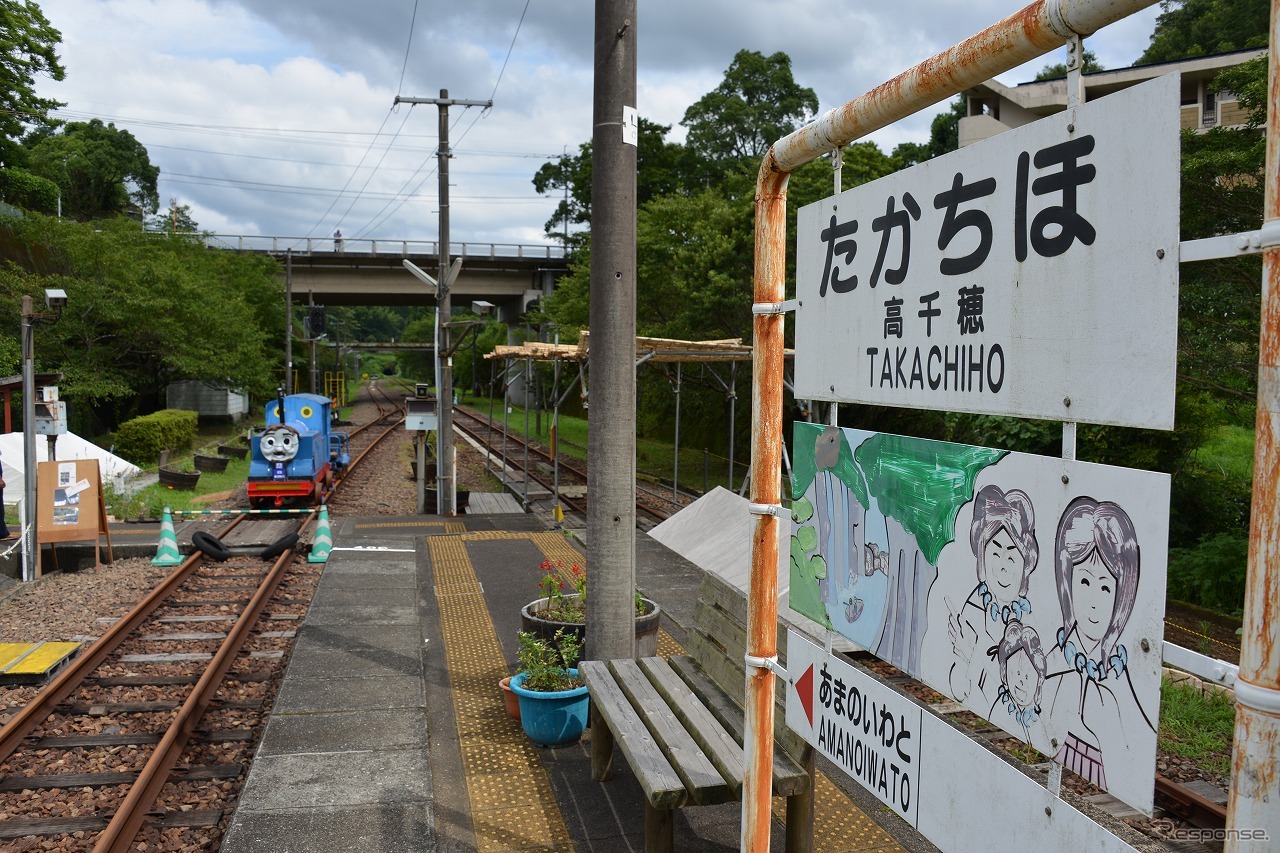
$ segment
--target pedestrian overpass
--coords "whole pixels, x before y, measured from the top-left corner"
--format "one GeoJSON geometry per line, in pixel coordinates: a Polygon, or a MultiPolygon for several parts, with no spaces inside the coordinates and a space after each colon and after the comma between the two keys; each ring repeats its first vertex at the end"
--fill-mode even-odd
{"type": "MultiPolygon", "coordinates": [[[[208,247],[269,255],[281,261],[281,278],[290,278],[294,304],[313,302],[324,305],[435,305],[435,292],[416,278],[402,265],[405,259],[436,278],[439,268],[439,241],[391,239],[344,239],[254,235],[210,234],[204,238],[208,247]]],[[[568,271],[564,248],[558,246],[451,242],[450,257],[462,260],[461,270],[451,289],[454,307],[464,308],[479,300],[492,304],[499,319],[512,323],[542,296],[551,292],[556,279],[568,271]]]]}

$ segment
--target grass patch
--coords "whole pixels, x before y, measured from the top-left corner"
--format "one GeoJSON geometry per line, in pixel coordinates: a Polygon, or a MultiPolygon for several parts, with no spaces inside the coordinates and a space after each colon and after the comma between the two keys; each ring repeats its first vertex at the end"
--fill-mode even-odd
{"type": "Polygon", "coordinates": [[[1166,679],[1162,683],[1160,722],[1158,732],[1158,746],[1165,753],[1190,759],[1207,771],[1223,775],[1229,775],[1231,764],[1231,748],[1235,723],[1235,704],[1228,695],[1214,692],[1203,692],[1186,682],[1175,684],[1166,679]]]}
{"type": "MultiPolygon", "coordinates": [[[[172,509],[203,509],[207,507],[199,500],[203,496],[236,489],[246,481],[249,471],[250,459],[241,460],[231,459],[224,472],[202,472],[196,489],[191,491],[172,489],[157,483],[150,485],[126,495],[116,492],[107,481],[103,485],[108,513],[118,519],[159,517],[166,506],[172,509]]],[[[214,451],[204,451],[209,455],[214,455],[214,451]]]]}
{"type": "Polygon", "coordinates": [[[1253,469],[1255,434],[1253,429],[1231,425],[1225,425],[1216,429],[1212,437],[1196,451],[1196,460],[1204,468],[1247,480],[1252,478],[1253,469]]]}

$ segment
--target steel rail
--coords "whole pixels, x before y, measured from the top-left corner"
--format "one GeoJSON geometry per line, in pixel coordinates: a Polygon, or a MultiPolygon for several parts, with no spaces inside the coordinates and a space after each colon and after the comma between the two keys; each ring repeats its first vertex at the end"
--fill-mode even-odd
{"type": "MultiPolygon", "coordinates": [[[[184,583],[202,562],[202,555],[197,552],[188,557],[124,617],[114,624],[85,652],[72,661],[24,707],[0,729],[0,761],[5,760],[15,752],[29,733],[50,714],[104,661],[166,600],[184,583]]],[[[234,519],[223,529],[223,534],[231,530],[246,517],[234,519]]]]}
{"type": "MultiPolygon", "coordinates": [[[[792,172],[824,154],[1060,47],[1076,36],[1088,34],[1153,4],[1156,0],[1039,0],[775,142],[762,158],[757,180],[753,304],[778,305],[785,303],[787,185],[792,172]]],[[[758,474],[750,482],[751,504],[769,512],[755,514],[749,580],[747,642],[748,667],[746,677],[744,774],[740,850],[753,851],[769,850],[775,677],[766,664],[777,659],[777,559],[779,546],[781,483],[773,473],[781,471],[785,336],[785,316],[780,313],[753,313],[751,469],[758,474]]]]}
{"type": "Polygon", "coordinates": [[[1199,828],[1218,829],[1226,827],[1227,815],[1226,807],[1207,799],[1186,787],[1158,773],[1155,778],[1155,802],[1168,813],[1199,828]]]}
{"type": "MultiPolygon", "coordinates": [[[[291,564],[295,549],[290,549],[279,556],[234,624],[146,764],[108,825],[99,836],[94,847],[95,853],[124,853],[130,849],[154,802],[169,779],[169,775],[184,751],[198,723],[219,689],[243,645],[291,564]]],[[[317,519],[318,513],[313,513],[299,528],[300,534],[317,519]]]]}

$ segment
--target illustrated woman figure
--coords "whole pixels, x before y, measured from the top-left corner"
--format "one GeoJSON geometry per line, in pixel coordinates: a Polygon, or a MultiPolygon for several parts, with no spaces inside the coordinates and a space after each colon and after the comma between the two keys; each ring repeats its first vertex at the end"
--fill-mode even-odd
{"type": "Polygon", "coordinates": [[[1128,622],[1137,595],[1140,573],[1140,554],[1134,525],[1125,510],[1116,504],[1079,496],[1068,505],[1059,523],[1054,548],[1056,588],[1063,620],[1050,656],[1053,667],[1062,669],[1049,677],[1057,681],[1051,713],[1066,702],[1072,703],[1080,726],[1070,725],[1055,759],[1105,791],[1106,786],[1101,733],[1115,742],[1118,749],[1128,748],[1115,735],[1122,734],[1124,724],[1140,724],[1133,718],[1126,719],[1120,708],[1131,698],[1144,723],[1154,731],[1155,725],[1138,700],[1128,673],[1128,652],[1120,637],[1128,622]]]}
{"type": "Polygon", "coordinates": [[[998,708],[1003,707],[1006,712],[1014,717],[1023,734],[1023,740],[1030,745],[1032,737],[1031,728],[1038,720],[1041,711],[1040,702],[1047,671],[1047,661],[1037,631],[1013,619],[1005,627],[1004,635],[999,645],[988,652],[998,660],[1000,687],[987,718],[995,721],[998,708]]]}
{"type": "Polygon", "coordinates": [[[951,615],[949,627],[956,660],[951,669],[950,680],[954,697],[963,702],[975,688],[983,697],[988,697],[986,658],[974,651],[1000,645],[1007,625],[1013,621],[1020,621],[1032,610],[1027,594],[1031,574],[1037,565],[1039,552],[1036,540],[1034,508],[1028,495],[1019,489],[1003,490],[997,485],[986,485],[976,494],[970,532],[970,545],[976,560],[977,583],[958,613],[951,615]]]}

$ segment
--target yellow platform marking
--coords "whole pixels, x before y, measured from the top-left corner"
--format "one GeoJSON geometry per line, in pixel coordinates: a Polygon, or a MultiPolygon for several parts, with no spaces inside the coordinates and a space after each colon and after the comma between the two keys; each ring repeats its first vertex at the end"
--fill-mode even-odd
{"type": "Polygon", "coordinates": [[[0,675],[42,675],[58,665],[77,650],[81,644],[77,642],[40,642],[35,644],[27,643],[16,644],[10,643],[0,645],[0,675]]]}
{"type": "Polygon", "coordinates": [[[394,528],[441,528],[445,534],[459,534],[466,533],[465,522],[418,522],[413,522],[360,523],[355,525],[355,529],[394,528]]]}
{"type": "MultiPolygon", "coordinates": [[[[876,853],[905,850],[820,770],[816,775],[814,834],[813,850],[817,853],[845,853],[849,851],[872,851],[876,853]]],[[[568,589],[572,588],[571,566],[576,564],[585,570],[586,558],[562,534],[557,532],[517,533],[502,531],[476,531],[457,538],[464,541],[515,539],[529,539],[552,563],[558,563],[558,573],[568,589]]],[[[659,633],[658,654],[664,657],[686,654],[686,650],[662,628],[659,633]]],[[[773,798],[773,813],[778,822],[785,824],[785,798],[773,798]]]]}
{"type": "Polygon", "coordinates": [[[464,773],[478,851],[528,849],[572,851],[573,847],[546,770],[519,723],[509,717],[497,689],[497,682],[508,674],[504,657],[466,548],[465,537],[433,537],[427,541],[436,578],[436,591],[464,773]]]}

